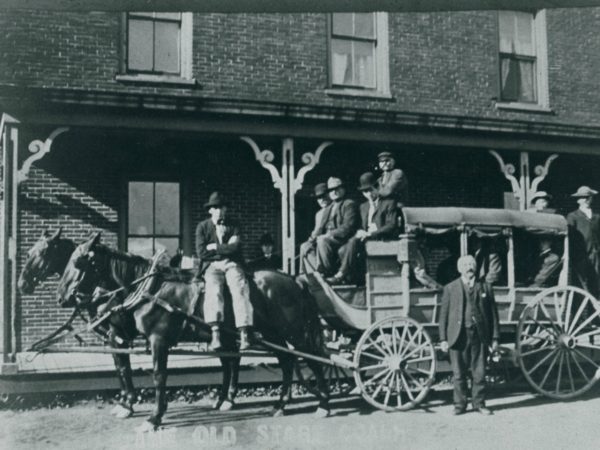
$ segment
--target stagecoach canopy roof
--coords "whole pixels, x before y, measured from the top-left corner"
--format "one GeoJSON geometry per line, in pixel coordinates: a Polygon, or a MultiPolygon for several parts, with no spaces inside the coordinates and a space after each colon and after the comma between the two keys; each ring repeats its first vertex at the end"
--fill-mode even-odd
{"type": "Polygon", "coordinates": [[[467,226],[476,230],[481,229],[485,230],[507,228],[505,227],[516,228],[538,233],[552,233],[563,234],[567,232],[567,222],[563,216],[555,214],[518,211],[502,209],[443,207],[404,207],[403,212],[406,222],[407,232],[420,228],[429,229],[433,232],[440,232],[440,228],[450,230],[462,226],[467,226]]]}

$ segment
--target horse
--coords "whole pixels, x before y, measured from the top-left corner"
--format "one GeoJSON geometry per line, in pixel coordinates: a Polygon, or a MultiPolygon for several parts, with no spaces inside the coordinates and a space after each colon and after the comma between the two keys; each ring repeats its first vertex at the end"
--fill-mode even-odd
{"type": "Polygon", "coordinates": [[[61,237],[62,228],[59,228],[53,235],[47,230],[43,232],[38,240],[28,252],[26,260],[18,280],[18,290],[24,294],[32,294],[37,286],[48,278],[55,274],[61,276],[76,246],[74,241],[61,237]]]}
{"type": "MultiPolygon", "coordinates": [[[[157,429],[167,408],[166,393],[167,365],[169,347],[175,345],[182,334],[184,323],[188,317],[175,311],[185,311],[193,314],[201,323],[203,315],[203,297],[197,284],[188,280],[181,270],[170,268],[161,268],[156,275],[157,280],[146,294],[147,301],[137,303],[131,309],[123,308],[117,313],[109,315],[111,334],[123,341],[130,341],[139,333],[149,340],[153,363],[153,379],[156,392],[154,408],[142,427],[143,431],[157,429]]],[[[252,304],[254,308],[254,326],[265,340],[285,348],[290,344],[297,350],[321,357],[325,355],[321,326],[315,301],[308,291],[288,275],[275,271],[256,271],[249,280],[252,304]]],[[[96,288],[111,289],[118,287],[126,287],[137,277],[143,276],[149,268],[149,262],[143,258],[113,249],[101,244],[99,233],[75,249],[60,282],[57,296],[62,307],[72,306],[81,295],[90,297],[96,288]]],[[[273,409],[273,416],[283,415],[290,400],[295,357],[288,352],[274,351],[283,373],[282,392],[273,409]]],[[[222,392],[217,402],[232,404],[237,390],[237,377],[239,370],[239,357],[220,357],[224,371],[222,392]]],[[[313,372],[317,381],[316,393],[319,401],[316,417],[326,417],[329,413],[329,394],[320,363],[308,359],[307,363],[313,372]]],[[[227,331],[227,327],[234,330],[232,310],[225,312],[226,319],[223,345],[224,349],[230,349],[231,339],[236,343],[236,333],[227,331]]],[[[210,338],[210,328],[204,324],[196,335],[197,340],[209,342],[210,338]]]]}

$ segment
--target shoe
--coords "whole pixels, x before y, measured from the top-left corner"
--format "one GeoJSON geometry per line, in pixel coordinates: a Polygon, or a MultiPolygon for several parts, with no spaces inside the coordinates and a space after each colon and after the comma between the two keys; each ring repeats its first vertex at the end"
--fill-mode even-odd
{"type": "Polygon", "coordinates": [[[242,351],[251,349],[253,344],[253,341],[251,337],[251,333],[248,331],[248,327],[243,327],[239,329],[240,333],[240,345],[239,350],[242,351]]]}
{"type": "Polygon", "coordinates": [[[463,407],[459,407],[455,406],[453,410],[453,415],[455,415],[455,416],[464,414],[466,411],[467,410],[463,407]]]}
{"type": "Polygon", "coordinates": [[[327,283],[331,285],[344,285],[348,284],[346,277],[337,275],[335,276],[326,278],[327,283]]]}
{"type": "Polygon", "coordinates": [[[483,415],[489,416],[494,414],[493,413],[490,409],[489,409],[485,407],[480,407],[478,408],[474,408],[474,412],[475,411],[483,415]]]}
{"type": "Polygon", "coordinates": [[[211,351],[217,351],[221,349],[222,345],[220,339],[220,330],[217,328],[213,328],[212,331],[212,339],[208,349],[211,351]]]}

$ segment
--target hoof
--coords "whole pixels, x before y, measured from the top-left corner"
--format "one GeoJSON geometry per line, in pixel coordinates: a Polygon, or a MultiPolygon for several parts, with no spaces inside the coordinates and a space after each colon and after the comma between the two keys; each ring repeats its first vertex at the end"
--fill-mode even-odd
{"type": "Polygon", "coordinates": [[[217,399],[212,403],[211,408],[214,410],[220,409],[221,405],[222,405],[223,401],[222,399],[217,399]]]}
{"type": "Polygon", "coordinates": [[[116,418],[120,419],[124,419],[132,416],[133,414],[133,409],[131,409],[127,408],[122,405],[118,404],[118,405],[114,407],[111,411],[111,415],[112,413],[116,418]]]}
{"type": "Polygon", "coordinates": [[[232,401],[228,400],[224,400],[220,406],[219,409],[221,411],[229,411],[233,408],[234,404],[232,401]]]}
{"type": "Polygon", "coordinates": [[[326,409],[319,407],[314,414],[316,418],[324,418],[329,416],[330,412],[328,409],[326,409]]]}
{"type": "Polygon", "coordinates": [[[146,420],[139,426],[135,429],[137,433],[141,433],[154,432],[158,427],[159,426],[153,424],[150,422],[146,420]]]}
{"type": "Polygon", "coordinates": [[[275,408],[273,411],[272,416],[275,417],[282,417],[286,414],[285,413],[284,409],[280,408],[275,408]]]}

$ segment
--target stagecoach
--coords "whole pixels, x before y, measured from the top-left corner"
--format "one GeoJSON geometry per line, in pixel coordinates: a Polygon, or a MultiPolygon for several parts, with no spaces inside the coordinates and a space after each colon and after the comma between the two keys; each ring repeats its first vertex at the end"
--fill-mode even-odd
{"type": "MultiPolygon", "coordinates": [[[[356,389],[372,406],[389,411],[410,409],[422,402],[434,382],[437,367],[438,343],[438,319],[440,312],[441,289],[421,286],[413,276],[414,263],[429,246],[427,270],[433,272],[433,265],[442,266],[442,257],[453,263],[452,258],[474,252],[474,240],[493,242],[495,250],[502,260],[503,272],[493,287],[498,308],[501,328],[501,347],[521,369],[526,379],[537,392],[554,399],[570,399],[588,390],[600,376],[600,330],[599,326],[600,302],[586,291],[569,285],[569,246],[567,221],[560,215],[505,210],[443,207],[439,208],[403,208],[404,233],[395,241],[367,241],[366,246],[366,269],[364,286],[332,286],[317,272],[302,274],[296,282],[307,287],[315,299],[322,321],[326,323],[331,338],[327,355],[304,352],[300,349],[262,340],[264,347],[279,354],[289,353],[306,362],[319,362],[328,367],[329,376],[352,372],[356,389]],[[543,238],[552,242],[554,251],[562,255],[553,287],[530,286],[531,261],[538,251],[538,242],[543,238]]],[[[155,304],[170,314],[178,314],[188,320],[199,322],[199,318],[174,306],[163,299],[155,298],[155,304]]],[[[33,347],[38,351],[46,351],[64,335],[54,334],[33,347]]],[[[126,304],[106,312],[91,325],[96,325],[116,311],[122,311],[126,304]]],[[[140,350],[121,348],[106,348],[109,353],[132,353],[140,350]]],[[[148,274],[132,283],[146,282],[148,274]]],[[[261,355],[265,352],[253,352],[243,356],[261,355]]],[[[303,378],[302,370],[297,370],[298,377],[303,378]]]]}
{"type": "Polygon", "coordinates": [[[351,370],[362,395],[371,405],[386,410],[404,410],[414,407],[424,399],[434,381],[437,363],[438,319],[440,311],[441,290],[422,287],[413,279],[411,266],[422,243],[429,241],[458,249],[462,255],[474,252],[472,245],[473,238],[495,241],[504,269],[503,276],[493,288],[498,308],[501,330],[501,347],[521,369],[526,379],[537,392],[554,399],[570,399],[588,390],[600,376],[600,329],[597,325],[600,312],[600,302],[586,291],[569,285],[569,246],[567,221],[560,215],[492,209],[453,208],[404,208],[405,233],[396,241],[373,241],[366,244],[367,261],[365,286],[330,286],[318,272],[305,275],[318,302],[321,315],[331,328],[352,342],[351,351],[342,351],[331,357],[337,364],[351,370]],[[542,238],[552,239],[554,250],[562,255],[554,287],[530,287],[528,275],[533,268],[531,261],[537,250],[537,241],[542,238]]]}

